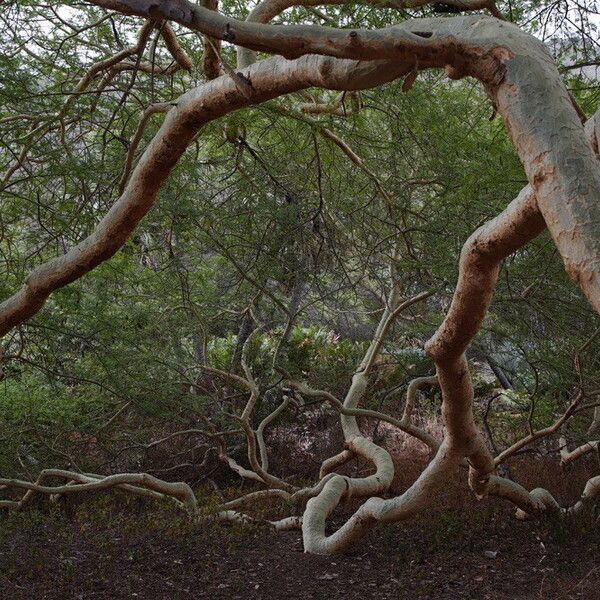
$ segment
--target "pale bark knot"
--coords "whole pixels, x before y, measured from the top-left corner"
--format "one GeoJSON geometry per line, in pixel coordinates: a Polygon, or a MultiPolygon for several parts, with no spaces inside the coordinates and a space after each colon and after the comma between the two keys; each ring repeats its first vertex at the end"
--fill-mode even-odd
{"type": "Polygon", "coordinates": [[[499,46],[491,50],[490,54],[495,58],[500,61],[505,62],[514,58],[514,53],[509,49],[503,46],[499,46]]]}
{"type": "Polygon", "coordinates": [[[232,42],[234,41],[236,37],[235,33],[231,27],[230,23],[226,23],[225,28],[225,32],[222,39],[228,42],[232,42]]]}
{"type": "Polygon", "coordinates": [[[534,163],[537,168],[532,180],[532,187],[537,191],[541,185],[542,185],[553,178],[555,174],[555,168],[551,165],[544,164],[545,158],[550,152],[545,152],[535,159],[534,163]]]}
{"type": "Polygon", "coordinates": [[[333,65],[333,60],[328,57],[323,57],[318,68],[319,74],[323,79],[327,79],[330,75],[332,71],[333,65]]]}

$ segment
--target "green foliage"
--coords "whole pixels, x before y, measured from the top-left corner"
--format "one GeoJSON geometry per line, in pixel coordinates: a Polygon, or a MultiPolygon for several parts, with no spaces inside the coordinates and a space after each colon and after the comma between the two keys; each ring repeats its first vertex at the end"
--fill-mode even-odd
{"type": "MultiPolygon", "coordinates": [[[[198,365],[203,362],[226,372],[231,369],[243,313],[251,307],[259,328],[249,347],[249,365],[264,390],[281,378],[272,362],[292,314],[290,339],[280,348],[278,368],[342,396],[378,322],[392,262],[405,298],[429,288],[437,291],[431,299],[410,309],[388,335],[380,365],[365,403],[376,408],[389,389],[394,403],[410,377],[430,373],[433,365],[421,350],[446,313],[456,281],[459,250],[473,230],[505,208],[527,181],[506,132],[485,94],[471,79],[452,83],[441,74],[427,72],[404,94],[401,81],[341,99],[345,115],[302,113],[299,102],[335,103],[339,94],[316,89],[240,111],[202,129],[162,189],[154,207],[125,246],[115,256],[78,281],[56,292],[38,315],[2,342],[5,355],[0,393],[0,438],[29,425],[51,446],[54,433],[94,432],[127,402],[136,417],[171,425],[194,425],[207,415],[218,422],[215,406],[238,411],[220,396],[223,382],[204,385],[198,365]],[[325,132],[333,132],[358,154],[368,170],[358,168],[325,132]]],[[[75,99],[68,95],[91,64],[134,43],[141,23],[135,18],[106,19],[102,10],[75,2],[61,3],[62,27],[49,27],[56,19],[51,6],[32,2],[7,2],[3,7],[8,26],[0,44],[0,119],[20,114],[33,115],[51,128],[31,145],[27,170],[19,169],[0,192],[0,301],[15,292],[32,269],[87,237],[116,200],[127,150],[144,108],[153,102],[175,102],[181,94],[202,84],[200,40],[195,36],[178,36],[197,67],[168,76],[120,71],[103,93],[96,93],[105,72],[75,99]],[[59,127],[55,117],[69,99],[73,99],[59,127]]],[[[522,423],[534,397],[536,426],[546,424],[564,407],[580,379],[574,374],[573,356],[598,326],[597,317],[567,279],[550,239],[544,234],[504,262],[493,307],[468,357],[474,360],[491,354],[511,378],[516,389],[508,394],[522,423]]],[[[562,64],[595,57],[585,41],[596,28],[586,20],[573,36],[555,5],[538,0],[500,6],[527,29],[546,36],[543,23],[553,23],[565,43],[552,46],[562,64]]],[[[322,22],[320,14],[341,26],[383,27],[405,17],[396,10],[373,10],[373,6],[349,4],[322,7],[319,14],[297,7],[280,16],[282,22],[322,22]]],[[[29,119],[16,119],[0,128],[0,172],[9,168],[33,129],[29,119]]],[[[589,115],[598,105],[598,84],[571,69],[566,82],[589,115]]],[[[583,353],[581,380],[593,390],[600,362],[598,340],[583,353]]],[[[172,59],[154,31],[142,57],[167,66],[172,59]]],[[[166,117],[158,113],[146,123],[136,162],[166,117]]],[[[474,371],[476,397],[485,398],[495,386],[474,371]]],[[[224,14],[245,15],[249,6],[228,0],[220,5],[224,14]]],[[[11,441],[0,469],[13,465],[20,441],[11,441]]],[[[139,436],[139,420],[121,424],[124,438],[139,436]]],[[[224,57],[233,65],[233,50],[226,46],[224,57]]]]}
{"type": "Polygon", "coordinates": [[[36,471],[41,464],[45,467],[58,466],[65,467],[65,458],[60,451],[53,452],[52,444],[61,437],[73,444],[77,444],[85,435],[95,431],[110,407],[100,393],[92,387],[71,385],[65,386],[38,376],[26,375],[18,379],[10,379],[0,383],[0,437],[2,444],[0,451],[0,473],[13,473],[19,462],[36,471]]]}
{"type": "Polygon", "coordinates": [[[19,380],[10,380],[3,382],[0,400],[0,410],[5,420],[15,425],[39,427],[57,427],[62,429],[67,428],[75,431],[88,428],[95,420],[94,416],[102,406],[102,398],[87,389],[84,394],[77,386],[71,389],[51,384],[29,376],[19,380]]]}

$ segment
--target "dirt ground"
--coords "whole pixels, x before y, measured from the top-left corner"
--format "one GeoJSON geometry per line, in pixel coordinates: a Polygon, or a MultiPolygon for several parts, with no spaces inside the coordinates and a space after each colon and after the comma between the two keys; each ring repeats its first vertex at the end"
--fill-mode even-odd
{"type": "Polygon", "coordinates": [[[558,530],[513,520],[509,512],[496,504],[429,515],[412,522],[374,530],[351,554],[326,557],[304,555],[299,532],[276,533],[259,526],[190,525],[171,513],[134,502],[125,507],[109,499],[85,502],[68,510],[43,508],[18,514],[0,516],[0,598],[4,600],[137,598],[156,599],[328,599],[478,599],[600,599],[600,531],[558,530]]]}

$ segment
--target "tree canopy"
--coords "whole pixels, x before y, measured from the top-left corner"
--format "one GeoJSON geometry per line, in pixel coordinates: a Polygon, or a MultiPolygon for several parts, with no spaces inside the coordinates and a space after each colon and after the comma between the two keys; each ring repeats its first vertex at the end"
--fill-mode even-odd
{"type": "Polygon", "coordinates": [[[5,2],[1,18],[5,34],[0,41],[0,345],[0,474],[7,493],[1,507],[20,508],[34,495],[119,487],[144,495],[165,495],[202,518],[247,519],[246,507],[263,497],[288,499],[293,512],[271,520],[277,528],[302,527],[306,551],[328,553],[347,549],[372,523],[406,519],[423,507],[426,496],[456,474],[470,471],[469,485],[477,496],[496,495],[514,502],[523,518],[552,512],[568,518],[585,513],[600,493],[599,476],[590,478],[577,504],[561,509],[548,490],[527,491],[511,478],[509,460],[532,446],[567,463],[598,449],[600,338],[600,173],[595,112],[599,95],[596,3],[473,0],[364,2],[263,0],[254,6],[234,1],[193,4],[183,0],[101,0],[89,2],[5,2]],[[376,436],[382,423],[422,442],[431,459],[418,480],[400,497],[387,494],[395,472],[389,452],[376,436]],[[247,498],[225,499],[207,513],[191,491],[198,483],[236,475],[257,486],[247,498]],[[277,422],[297,441],[308,430],[322,471],[318,476],[277,457],[277,422]],[[344,496],[368,499],[335,534],[325,536],[325,519],[344,496]],[[364,458],[376,471],[362,478],[334,474],[352,455],[364,458]],[[53,477],[75,485],[48,486],[53,477]],[[429,426],[442,420],[444,433],[429,426]]]}

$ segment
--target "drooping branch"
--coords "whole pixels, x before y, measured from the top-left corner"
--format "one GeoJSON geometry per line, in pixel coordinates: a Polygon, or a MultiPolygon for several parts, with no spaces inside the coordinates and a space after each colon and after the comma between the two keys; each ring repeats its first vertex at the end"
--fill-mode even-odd
{"type": "Polygon", "coordinates": [[[561,416],[551,425],[543,429],[531,433],[527,436],[518,441],[502,452],[495,458],[494,461],[497,467],[526,446],[540,439],[542,439],[558,431],[562,426],[572,415],[579,404],[583,396],[582,392],[579,392],[561,416]]]}
{"type": "Polygon", "coordinates": [[[600,172],[590,150],[581,146],[582,125],[558,72],[543,44],[513,26],[488,17],[460,17],[449,19],[417,19],[381,30],[349,30],[299,25],[280,26],[237,21],[183,0],[95,0],[95,4],[129,14],[167,18],[205,34],[250,48],[275,52],[291,57],[309,53],[366,60],[394,59],[418,62],[419,69],[447,66],[452,77],[474,76],[484,83],[506,124],[534,190],[540,199],[540,208],[569,273],[582,289],[594,307],[600,311],[600,242],[594,234],[593,199],[600,191],[600,172]]]}
{"type": "Polygon", "coordinates": [[[168,22],[163,24],[160,31],[168,50],[176,62],[182,69],[189,70],[193,69],[193,61],[181,45],[171,25],[168,22]]]}
{"type": "MultiPolygon", "coordinates": [[[[203,62],[202,60],[204,74],[207,80],[215,79],[221,75],[221,40],[204,35],[203,38],[204,47],[203,62]]],[[[218,0],[204,0],[203,5],[208,9],[214,11],[218,11],[218,0]]]]}
{"type": "MultiPolygon", "coordinates": [[[[348,0],[261,0],[248,14],[246,21],[252,23],[269,23],[276,17],[289,8],[296,6],[311,7],[331,5],[347,4],[348,0]]],[[[477,10],[488,9],[495,17],[503,19],[493,0],[450,0],[446,4],[453,6],[465,12],[477,10]]],[[[400,10],[408,8],[418,8],[434,2],[434,0],[389,0],[384,2],[376,2],[378,8],[394,8],[400,10]]],[[[237,52],[237,58],[238,70],[256,62],[256,52],[239,45],[237,52]]]]}
{"type": "MultiPolygon", "coordinates": [[[[246,21],[266,24],[285,11],[290,8],[300,6],[305,8],[329,5],[342,5],[347,4],[348,0],[262,0],[249,12],[246,21]]],[[[444,4],[458,8],[465,12],[487,9],[497,18],[504,19],[495,4],[494,0],[450,0],[444,4]]],[[[386,0],[382,2],[375,0],[366,0],[366,3],[374,3],[379,8],[389,8],[401,10],[418,8],[433,3],[435,0],[386,0]]],[[[237,59],[238,68],[244,68],[256,61],[256,52],[240,46],[238,50],[237,59]]]]}
{"type": "MultiPolygon", "coordinates": [[[[115,253],[152,203],[160,186],[197,130],[203,123],[244,106],[314,85],[336,89],[358,89],[376,85],[407,73],[418,55],[420,68],[447,64],[452,66],[454,76],[474,75],[484,82],[504,117],[536,193],[544,198],[545,216],[568,269],[595,306],[600,307],[600,268],[595,260],[580,258],[599,255],[590,219],[585,217],[596,188],[600,191],[600,176],[592,154],[581,148],[582,128],[558,74],[542,45],[513,26],[504,25],[502,30],[497,20],[481,17],[415,20],[400,27],[371,32],[368,43],[358,44],[362,50],[356,54],[368,57],[370,52],[406,58],[407,63],[358,63],[339,62],[313,56],[294,63],[267,62],[251,67],[244,77],[252,82],[252,95],[242,94],[234,82],[221,78],[182,97],[141,161],[124,194],[90,237],[64,256],[45,265],[32,274],[23,290],[0,306],[0,335],[37,312],[51,291],[75,279],[115,253]],[[571,134],[555,137],[557,123],[571,134]],[[572,161],[569,157],[577,157],[577,173],[568,168],[572,161]],[[432,37],[414,34],[430,26],[432,37]],[[567,244],[563,231],[572,231],[573,243],[567,244]],[[384,52],[377,49],[382,41],[391,39],[384,52]],[[159,153],[158,148],[167,141],[168,152],[159,153]],[[115,227],[115,235],[105,236],[109,227],[115,227]],[[566,206],[562,200],[566,196],[572,199],[566,206]],[[537,110],[528,110],[533,102],[537,110]]],[[[325,36],[336,47],[337,30],[320,30],[320,40],[325,36]]],[[[275,27],[277,31],[293,32],[292,29],[260,24],[259,28],[275,27]]],[[[168,10],[175,10],[177,3],[171,3],[168,10]]],[[[340,54],[355,54],[341,48],[340,54]]],[[[148,3],[131,1],[139,7],[148,3]]]]}
{"type": "Polygon", "coordinates": [[[145,129],[148,122],[153,115],[159,113],[166,113],[173,106],[168,103],[157,103],[149,106],[144,112],[141,117],[135,132],[129,144],[128,150],[123,171],[118,188],[121,195],[124,190],[132,168],[136,152],[143,135],[145,129]]]}

